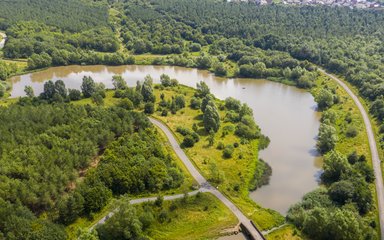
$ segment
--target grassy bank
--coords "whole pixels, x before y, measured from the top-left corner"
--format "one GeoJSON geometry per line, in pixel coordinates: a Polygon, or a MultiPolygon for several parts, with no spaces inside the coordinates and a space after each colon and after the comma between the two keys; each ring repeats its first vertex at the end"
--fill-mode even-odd
{"type": "MultiPolygon", "coordinates": [[[[177,132],[177,127],[183,127],[188,129],[192,129],[194,125],[197,126],[196,132],[200,135],[200,140],[191,148],[186,148],[185,152],[207,179],[212,179],[214,174],[222,175],[222,182],[215,186],[225,194],[251,219],[262,229],[268,229],[281,224],[284,220],[282,216],[274,211],[262,208],[248,197],[250,185],[249,185],[254,175],[258,161],[258,140],[253,140],[241,145],[241,139],[232,133],[228,134],[222,133],[228,129],[234,129],[233,123],[223,121],[220,127],[214,138],[214,144],[210,147],[208,141],[209,135],[205,131],[202,124],[202,114],[201,110],[195,110],[188,106],[195,92],[194,89],[183,86],[179,86],[175,88],[157,89],[154,91],[157,100],[156,107],[160,102],[160,95],[164,94],[166,101],[178,95],[184,96],[187,106],[175,114],[169,114],[166,116],[161,116],[161,112],[155,112],[154,116],[166,123],[173,132],[180,143],[183,141],[183,135],[177,132]],[[229,145],[236,145],[232,158],[224,158],[222,149],[218,149],[218,145],[228,146],[229,145]]],[[[223,110],[219,110],[220,118],[224,120],[226,112],[223,110]]],[[[216,106],[223,106],[224,102],[216,99],[216,106]]]]}

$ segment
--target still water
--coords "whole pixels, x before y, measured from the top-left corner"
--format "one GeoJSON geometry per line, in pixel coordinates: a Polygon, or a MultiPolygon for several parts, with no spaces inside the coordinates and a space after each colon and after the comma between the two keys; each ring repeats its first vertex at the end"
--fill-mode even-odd
{"type": "Polygon", "coordinates": [[[24,87],[28,85],[32,86],[36,94],[42,93],[44,81],[62,79],[68,88],[80,89],[83,76],[90,76],[97,82],[103,82],[107,88],[112,88],[112,75],[122,75],[130,86],[135,86],[137,80],[143,80],[148,73],[152,76],[155,82],[159,82],[160,75],[164,73],[176,79],[182,84],[195,87],[197,82],[205,81],[215,96],[219,98],[224,99],[230,96],[238,99],[246,103],[253,109],[255,118],[265,135],[269,136],[271,142],[268,148],[260,152],[260,158],[264,159],[272,168],[272,174],[269,185],[263,187],[251,193],[251,198],[264,207],[271,208],[285,215],[291,205],[298,202],[304,194],[316,188],[321,162],[315,149],[316,137],[318,132],[320,115],[316,112],[316,104],[311,94],[305,91],[289,86],[265,80],[245,79],[229,79],[216,77],[208,72],[195,69],[165,66],[132,66],[107,67],[103,66],[72,66],[52,68],[42,71],[12,78],[13,86],[11,97],[24,96],[24,87]]]}

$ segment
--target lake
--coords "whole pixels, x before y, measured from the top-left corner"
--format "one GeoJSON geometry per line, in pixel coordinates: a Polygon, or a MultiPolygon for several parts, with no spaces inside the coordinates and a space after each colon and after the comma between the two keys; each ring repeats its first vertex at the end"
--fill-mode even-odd
{"type": "Polygon", "coordinates": [[[235,79],[219,78],[208,72],[195,69],[167,66],[141,66],[131,65],[114,67],[100,66],[71,66],[51,68],[38,72],[15,77],[11,79],[13,86],[11,97],[25,96],[24,87],[28,85],[32,86],[36,94],[42,93],[44,81],[62,79],[68,88],[80,89],[83,76],[90,76],[97,82],[103,82],[107,88],[112,88],[112,75],[122,75],[127,82],[129,86],[135,86],[137,80],[142,81],[147,74],[151,75],[155,83],[159,82],[160,75],[164,73],[177,80],[182,84],[196,88],[196,82],[205,81],[215,96],[221,99],[231,96],[246,103],[253,109],[256,122],[261,128],[263,134],[268,136],[271,140],[269,147],[261,152],[259,157],[265,160],[272,168],[272,174],[269,185],[264,186],[250,194],[251,198],[264,207],[274,209],[284,215],[292,204],[299,202],[303,195],[317,187],[321,168],[321,160],[315,148],[319,124],[320,115],[316,110],[317,105],[312,95],[306,91],[290,86],[266,80],[252,79],[235,79]]]}

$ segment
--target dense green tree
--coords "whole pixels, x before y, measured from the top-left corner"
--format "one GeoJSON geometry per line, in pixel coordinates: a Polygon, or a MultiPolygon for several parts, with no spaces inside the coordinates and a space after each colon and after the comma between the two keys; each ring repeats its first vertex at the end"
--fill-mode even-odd
{"type": "Polygon", "coordinates": [[[127,84],[123,78],[123,77],[119,75],[116,75],[112,77],[112,82],[115,89],[116,90],[125,90],[127,88],[127,84]]]}
{"type": "Polygon", "coordinates": [[[351,170],[351,168],[345,156],[336,151],[331,151],[331,152],[327,154],[324,158],[324,165],[323,167],[324,171],[322,175],[321,176],[322,181],[326,183],[330,183],[339,181],[343,178],[345,174],[348,174],[351,170]]]}
{"type": "Polygon", "coordinates": [[[128,203],[119,205],[119,210],[104,224],[99,226],[97,229],[98,234],[101,240],[110,240],[114,239],[131,240],[143,240],[145,239],[142,227],[143,227],[137,215],[135,208],[128,203]]]}
{"type": "Polygon", "coordinates": [[[144,113],[149,114],[153,114],[155,110],[154,105],[152,102],[147,102],[144,107],[144,113]]]}
{"type": "Polygon", "coordinates": [[[96,91],[96,85],[93,79],[89,76],[84,76],[83,79],[81,87],[82,93],[84,97],[88,98],[92,96],[96,91]]]}
{"type": "Polygon", "coordinates": [[[32,54],[30,58],[28,58],[28,68],[31,69],[35,69],[48,67],[52,65],[52,60],[51,56],[44,52],[40,54],[32,54]]]}
{"type": "Polygon", "coordinates": [[[34,91],[32,87],[30,86],[25,86],[24,91],[27,97],[31,98],[35,97],[34,91]]]}
{"type": "Polygon", "coordinates": [[[317,149],[323,154],[328,152],[332,150],[335,146],[338,139],[337,135],[336,130],[335,128],[329,125],[322,123],[320,126],[318,139],[317,144],[317,149]]]}
{"type": "Polygon", "coordinates": [[[94,185],[88,185],[88,184],[85,186],[80,190],[82,195],[84,199],[84,209],[85,213],[93,213],[97,212],[102,209],[101,208],[105,206],[108,201],[112,196],[112,194],[110,190],[101,183],[97,183],[94,185]]]}
{"type": "Polygon", "coordinates": [[[61,80],[57,80],[55,83],[55,93],[56,93],[61,97],[64,99],[67,97],[67,90],[63,81],[61,80]]]}
{"type": "Polygon", "coordinates": [[[196,88],[197,90],[196,95],[201,98],[203,98],[210,94],[210,90],[208,86],[205,82],[201,81],[201,82],[196,84],[196,88]]]}
{"type": "Polygon", "coordinates": [[[143,100],[146,102],[153,102],[155,101],[155,97],[153,93],[153,87],[152,89],[153,80],[151,76],[149,75],[148,74],[145,78],[144,82],[141,88],[141,95],[143,96],[143,100]]]}
{"type": "Polygon", "coordinates": [[[204,112],[203,117],[203,121],[205,130],[208,132],[212,131],[217,132],[220,126],[220,116],[218,112],[217,108],[214,102],[212,101],[210,101],[207,105],[204,112]]]}
{"type": "Polygon", "coordinates": [[[71,101],[76,101],[81,99],[81,91],[76,89],[68,89],[68,96],[71,101]]]}
{"type": "Polygon", "coordinates": [[[316,95],[315,100],[318,104],[319,111],[320,110],[325,110],[332,106],[334,103],[334,99],[333,94],[329,91],[325,89],[323,89],[316,95]]]}
{"type": "Polygon", "coordinates": [[[85,202],[83,196],[77,191],[74,192],[74,193],[64,198],[60,201],[58,205],[59,211],[59,218],[62,223],[67,224],[74,222],[83,212],[84,208],[84,204],[85,202]]]}

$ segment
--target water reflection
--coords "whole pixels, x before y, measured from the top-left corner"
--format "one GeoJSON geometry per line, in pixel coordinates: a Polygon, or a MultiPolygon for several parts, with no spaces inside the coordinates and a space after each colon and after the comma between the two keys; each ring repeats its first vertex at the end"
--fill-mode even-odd
{"type": "Polygon", "coordinates": [[[79,89],[84,76],[90,76],[97,82],[103,82],[107,88],[112,88],[112,76],[116,74],[122,75],[130,87],[135,85],[138,80],[142,81],[147,74],[150,74],[157,83],[161,74],[165,73],[178,80],[182,84],[195,87],[197,82],[205,81],[217,97],[222,99],[231,96],[247,103],[254,111],[254,117],[265,135],[269,136],[271,140],[270,146],[260,153],[260,157],[271,165],[273,173],[269,184],[251,193],[251,198],[263,206],[274,209],[283,214],[288,210],[289,206],[299,201],[303,195],[316,187],[321,165],[321,161],[314,147],[316,142],[314,136],[318,134],[319,122],[319,114],[315,111],[317,106],[313,98],[308,92],[289,86],[265,80],[245,79],[234,79],[218,78],[205,71],[177,67],[159,66],[119,66],[115,67],[97,66],[69,66],[53,68],[42,71],[17,77],[10,79],[13,83],[12,97],[24,96],[24,86],[30,85],[34,88],[35,94],[39,94],[43,89],[43,82],[50,79],[55,80],[62,79],[68,88],[74,88],[79,89]]]}

